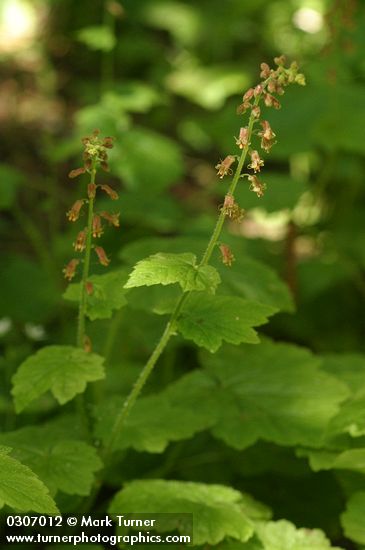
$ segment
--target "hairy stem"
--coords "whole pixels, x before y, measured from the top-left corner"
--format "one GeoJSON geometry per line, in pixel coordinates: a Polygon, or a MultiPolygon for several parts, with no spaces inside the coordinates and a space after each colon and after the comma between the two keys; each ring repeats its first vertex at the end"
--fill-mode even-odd
{"type": "MultiPolygon", "coordinates": [[[[84,346],[85,330],[86,302],[87,297],[86,284],[89,274],[91,250],[92,238],[92,224],[94,209],[94,199],[91,195],[88,202],[88,211],[87,230],[85,251],[83,269],[81,284],[80,298],[78,319],[77,338],[77,344],[80,348],[84,346]]],[[[90,184],[95,184],[96,167],[92,166],[90,184]]]]}

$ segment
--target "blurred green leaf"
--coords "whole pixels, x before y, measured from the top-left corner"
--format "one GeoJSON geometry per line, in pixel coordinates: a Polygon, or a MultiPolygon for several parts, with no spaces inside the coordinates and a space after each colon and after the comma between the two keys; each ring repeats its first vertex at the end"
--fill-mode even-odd
{"type": "MultiPolygon", "coordinates": [[[[142,480],[130,483],[115,496],[109,508],[109,513],[114,514],[140,512],[147,513],[182,513],[191,513],[200,520],[193,522],[193,539],[195,545],[210,544],[216,544],[227,537],[245,542],[252,536],[253,532],[251,517],[268,516],[268,510],[248,496],[228,487],[216,485],[206,485],[199,483],[176,481],[154,480],[142,480]]],[[[177,524],[166,527],[170,529],[177,529],[183,533],[184,526],[177,524]]]]}
{"type": "Polygon", "coordinates": [[[16,196],[17,188],[21,185],[24,180],[24,176],[22,172],[6,164],[0,163],[0,210],[5,210],[11,208],[15,200],[16,196]]]}
{"type": "Polygon", "coordinates": [[[346,510],[341,516],[341,521],[346,536],[358,543],[365,544],[365,526],[364,522],[365,506],[365,491],[358,491],[353,494],[347,503],[346,510]]]}
{"type": "Polygon", "coordinates": [[[116,43],[116,39],[113,33],[108,26],[92,26],[86,27],[77,32],[77,39],[88,47],[93,50],[99,50],[104,52],[108,52],[114,49],[116,43]]]}

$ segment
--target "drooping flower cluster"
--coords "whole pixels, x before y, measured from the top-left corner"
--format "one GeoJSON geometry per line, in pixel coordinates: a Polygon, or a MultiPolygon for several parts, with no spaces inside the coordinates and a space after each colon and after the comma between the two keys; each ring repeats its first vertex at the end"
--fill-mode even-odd
{"type": "MultiPolygon", "coordinates": [[[[89,247],[93,248],[101,265],[106,266],[111,262],[102,246],[94,246],[91,239],[98,239],[102,236],[104,229],[102,220],[106,220],[109,224],[119,228],[119,213],[113,213],[105,211],[98,212],[94,212],[94,200],[98,189],[107,194],[110,199],[114,200],[118,200],[118,194],[110,185],[104,184],[95,184],[95,176],[96,172],[99,167],[105,171],[109,171],[108,162],[108,156],[107,149],[113,148],[113,138],[109,137],[99,138],[99,131],[95,130],[92,135],[81,139],[84,146],[83,160],[84,158],[84,166],[71,171],[68,177],[73,178],[85,173],[90,174],[90,181],[87,186],[87,198],[77,199],[66,215],[69,221],[76,222],[83,213],[84,205],[89,204],[89,214],[91,205],[91,217],[87,226],[79,232],[73,245],[76,252],[83,252],[87,247],[89,242],[89,247]]],[[[76,259],[72,259],[63,270],[64,276],[70,281],[73,279],[76,273],[80,260],[76,259]]],[[[86,282],[88,295],[92,293],[92,283],[86,282]]]]}
{"type": "MultiPolygon", "coordinates": [[[[261,111],[260,102],[262,101],[265,107],[280,109],[281,105],[277,96],[282,96],[285,92],[285,87],[292,83],[296,83],[300,85],[305,85],[305,76],[298,72],[298,66],[296,62],[292,62],[289,67],[285,67],[286,60],[284,55],[274,58],[276,68],[271,68],[267,63],[262,63],[260,76],[262,81],[254,87],[247,90],[242,98],[242,102],[237,109],[237,114],[241,115],[250,110],[248,124],[240,128],[239,135],[234,141],[241,151],[241,161],[246,159],[246,154],[250,156],[250,162],[247,167],[254,172],[250,174],[236,173],[243,168],[240,162],[236,171],[235,178],[242,177],[248,177],[249,189],[256,194],[259,198],[263,196],[267,185],[259,180],[257,174],[265,164],[257,149],[251,149],[251,142],[256,135],[260,138],[260,147],[264,152],[269,153],[272,147],[276,142],[276,135],[267,120],[261,118],[261,111]],[[258,124],[262,127],[258,132],[254,127],[258,124]]],[[[236,202],[232,194],[228,193],[225,198],[224,204],[221,210],[225,216],[233,220],[242,221],[243,211],[236,202]]],[[[232,174],[232,166],[236,159],[236,155],[229,155],[216,165],[217,174],[221,179],[225,176],[232,174]]],[[[224,264],[231,265],[232,261],[225,246],[221,245],[222,260],[224,264]]]]}

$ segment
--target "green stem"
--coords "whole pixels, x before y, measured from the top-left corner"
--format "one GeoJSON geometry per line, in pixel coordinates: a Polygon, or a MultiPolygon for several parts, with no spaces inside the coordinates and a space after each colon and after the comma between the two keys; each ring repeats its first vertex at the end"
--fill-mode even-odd
{"type": "Polygon", "coordinates": [[[176,321],[185,302],[190,292],[182,294],[170,318],[160,339],[150,357],[141,372],[129,395],[125,401],[122,408],[116,417],[107,443],[102,454],[102,458],[104,459],[104,464],[106,464],[110,454],[113,450],[114,443],[124,423],[141,391],[153,369],[156,363],[166,346],[171,336],[174,334],[176,321]]]}
{"type": "MultiPolygon", "coordinates": [[[[157,361],[164,350],[170,338],[174,333],[177,319],[185,302],[188,298],[191,292],[186,292],[181,296],[174,309],[163,333],[161,338],[141,372],[129,395],[125,401],[121,410],[114,420],[109,439],[102,455],[105,464],[107,462],[117,437],[121,430],[128,415],[153,369],[157,361]]],[[[208,264],[210,258],[219,238],[224,224],[225,214],[222,208],[206,250],[198,267],[208,264]]],[[[249,130],[249,137],[248,144],[243,149],[232,181],[228,193],[233,196],[243,168],[249,148],[252,131],[255,120],[251,112],[248,126],[249,130]]],[[[259,104],[260,96],[255,99],[255,105],[259,104]]]]}
{"type": "MultiPolygon", "coordinates": [[[[91,250],[92,238],[92,224],[94,209],[94,198],[89,196],[88,207],[88,212],[87,231],[85,251],[83,270],[81,285],[80,299],[78,320],[77,339],[77,347],[84,347],[85,329],[86,303],[87,296],[86,284],[89,274],[91,250]]],[[[95,184],[96,167],[92,166],[90,184],[95,184]]]]}

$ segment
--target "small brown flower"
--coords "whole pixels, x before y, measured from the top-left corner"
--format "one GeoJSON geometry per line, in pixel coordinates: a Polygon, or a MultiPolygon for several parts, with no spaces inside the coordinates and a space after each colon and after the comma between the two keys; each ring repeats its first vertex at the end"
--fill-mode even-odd
{"type": "Polygon", "coordinates": [[[235,259],[235,258],[229,246],[225,244],[220,244],[219,249],[220,247],[221,255],[221,259],[224,265],[230,267],[235,259]]]}
{"type": "Polygon", "coordinates": [[[100,216],[98,214],[94,214],[93,216],[92,223],[92,234],[94,238],[100,238],[103,233],[103,229],[100,216]]]}
{"type": "Polygon", "coordinates": [[[87,281],[85,284],[85,288],[87,293],[89,296],[93,294],[94,289],[93,284],[91,281],[87,281]]]}
{"type": "Polygon", "coordinates": [[[256,175],[250,175],[249,174],[248,179],[250,182],[250,190],[256,193],[256,194],[259,198],[263,196],[266,188],[266,184],[262,183],[257,177],[256,175]]]}
{"type": "Polygon", "coordinates": [[[108,266],[110,262],[110,260],[107,256],[103,248],[99,246],[95,246],[95,251],[98,257],[100,264],[104,266],[108,266]]]}
{"type": "Polygon", "coordinates": [[[117,200],[119,198],[118,193],[114,190],[108,185],[106,184],[104,184],[100,186],[103,191],[113,200],[117,200]]]}
{"type": "Polygon", "coordinates": [[[240,137],[236,138],[236,146],[237,144],[241,150],[249,144],[249,131],[248,127],[241,127],[240,130],[239,136],[240,137]]]}
{"type": "Polygon", "coordinates": [[[260,133],[259,131],[257,135],[261,137],[261,147],[267,152],[269,152],[271,148],[275,143],[275,139],[276,135],[272,130],[270,125],[268,121],[265,120],[260,123],[263,129],[260,133]]]}
{"type": "Polygon", "coordinates": [[[255,173],[260,171],[261,167],[264,166],[264,160],[260,158],[258,151],[254,150],[250,152],[251,162],[248,166],[249,169],[253,169],[255,173]]]}
{"type": "Polygon", "coordinates": [[[231,165],[235,162],[236,158],[232,155],[228,155],[225,159],[216,165],[215,168],[218,170],[217,175],[219,175],[221,179],[226,175],[232,173],[231,165]]]}
{"type": "Polygon", "coordinates": [[[85,167],[79,167],[81,168],[74,169],[69,172],[69,178],[75,178],[80,175],[85,173],[86,171],[85,167]]]}
{"type": "Polygon", "coordinates": [[[76,273],[77,267],[79,263],[79,260],[77,259],[72,259],[65,267],[63,270],[63,271],[65,278],[69,280],[70,281],[72,280],[76,273]]]}
{"type": "Polygon", "coordinates": [[[79,218],[80,212],[83,206],[84,200],[82,199],[78,199],[73,205],[66,215],[68,219],[68,220],[73,222],[78,220],[77,219],[79,218]]]}
{"type": "Polygon", "coordinates": [[[85,352],[87,353],[91,353],[92,349],[92,344],[91,340],[89,336],[85,335],[84,337],[83,346],[85,352]]]}
{"type": "Polygon", "coordinates": [[[115,227],[119,227],[119,213],[109,213],[105,211],[101,211],[103,212],[100,212],[100,216],[107,220],[109,223],[115,227]]]}
{"type": "Polygon", "coordinates": [[[86,245],[87,230],[85,227],[85,229],[79,232],[76,239],[75,243],[73,243],[73,244],[75,251],[81,252],[85,249],[86,245]]]}

